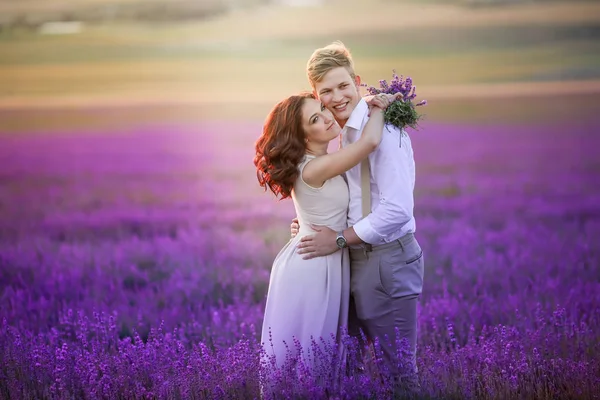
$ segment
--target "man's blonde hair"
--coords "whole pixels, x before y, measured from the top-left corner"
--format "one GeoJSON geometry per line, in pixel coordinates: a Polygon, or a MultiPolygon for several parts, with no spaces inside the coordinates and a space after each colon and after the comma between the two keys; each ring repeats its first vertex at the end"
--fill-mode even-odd
{"type": "Polygon", "coordinates": [[[350,50],[340,41],[335,41],[329,45],[315,50],[311,56],[307,64],[307,77],[313,89],[315,89],[316,83],[320,82],[330,70],[340,67],[345,67],[352,79],[355,79],[354,65],[350,50]]]}

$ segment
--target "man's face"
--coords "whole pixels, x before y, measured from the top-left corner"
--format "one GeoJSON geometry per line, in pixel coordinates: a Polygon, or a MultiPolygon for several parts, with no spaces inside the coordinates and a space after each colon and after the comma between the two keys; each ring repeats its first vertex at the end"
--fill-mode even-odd
{"type": "Polygon", "coordinates": [[[329,71],[320,82],[316,82],[315,91],[319,99],[327,109],[329,109],[341,127],[343,127],[361,98],[358,88],[360,84],[360,78],[353,79],[345,67],[339,67],[329,71]]]}

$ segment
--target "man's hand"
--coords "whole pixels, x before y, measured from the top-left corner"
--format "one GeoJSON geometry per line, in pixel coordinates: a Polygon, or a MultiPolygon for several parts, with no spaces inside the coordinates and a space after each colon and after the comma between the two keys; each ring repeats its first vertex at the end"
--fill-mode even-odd
{"type": "Polygon", "coordinates": [[[291,226],[290,224],[291,234],[291,238],[295,238],[298,233],[300,228],[298,219],[296,216],[292,221],[291,226]]]}
{"type": "Polygon", "coordinates": [[[311,259],[316,257],[325,256],[333,253],[339,249],[336,242],[337,233],[328,227],[322,226],[311,225],[310,226],[317,232],[314,234],[305,236],[300,241],[297,247],[298,254],[304,254],[303,259],[311,259]]]}

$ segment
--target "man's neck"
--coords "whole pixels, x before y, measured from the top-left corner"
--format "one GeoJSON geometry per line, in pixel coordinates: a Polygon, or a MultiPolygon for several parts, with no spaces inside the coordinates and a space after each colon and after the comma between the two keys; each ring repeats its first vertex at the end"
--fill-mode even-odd
{"type": "Polygon", "coordinates": [[[342,129],[344,128],[346,123],[348,120],[349,119],[341,120],[337,120],[336,118],[336,121],[338,124],[342,129]]]}

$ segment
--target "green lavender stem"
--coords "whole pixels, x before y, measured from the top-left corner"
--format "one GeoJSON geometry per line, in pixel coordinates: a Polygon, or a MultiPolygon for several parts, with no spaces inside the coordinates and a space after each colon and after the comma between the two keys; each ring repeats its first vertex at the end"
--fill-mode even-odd
{"type": "Polygon", "coordinates": [[[417,124],[421,117],[417,112],[411,101],[403,101],[399,100],[394,102],[385,110],[384,119],[385,123],[391,124],[401,129],[402,129],[408,126],[414,129],[417,129],[417,124]]]}

